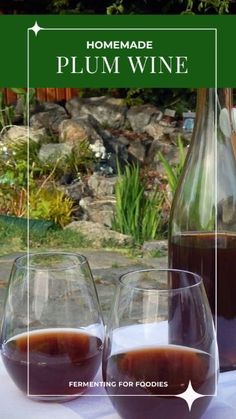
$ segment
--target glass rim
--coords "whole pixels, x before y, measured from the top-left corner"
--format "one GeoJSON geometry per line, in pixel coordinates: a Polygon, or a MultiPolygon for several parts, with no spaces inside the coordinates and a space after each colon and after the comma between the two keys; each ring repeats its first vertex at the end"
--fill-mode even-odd
{"type": "Polygon", "coordinates": [[[185,270],[180,269],[164,268],[145,268],[147,269],[142,269],[134,270],[127,272],[123,274],[118,278],[119,284],[121,286],[128,289],[133,290],[140,292],[165,294],[179,292],[185,290],[194,288],[202,285],[203,284],[203,280],[201,276],[193,272],[185,270]],[[145,273],[152,272],[164,272],[169,273],[167,272],[184,273],[190,275],[195,278],[197,279],[196,283],[171,289],[146,288],[142,288],[138,286],[133,285],[128,282],[126,284],[124,281],[125,277],[131,276],[134,274],[143,273],[147,272],[145,273]]]}
{"type": "Polygon", "coordinates": [[[43,252],[27,253],[16,258],[13,263],[17,268],[18,269],[34,271],[38,270],[45,271],[59,271],[73,269],[77,267],[80,267],[85,264],[88,263],[86,256],[82,255],[81,253],[61,251],[63,252],[57,251],[51,251],[47,252],[45,251],[43,252]],[[70,265],[63,267],[41,267],[38,265],[30,265],[30,258],[37,256],[43,256],[41,257],[48,256],[72,256],[77,258],[77,263],[71,263],[70,265]],[[26,260],[26,264],[24,265],[20,263],[25,260],[26,260]]]}

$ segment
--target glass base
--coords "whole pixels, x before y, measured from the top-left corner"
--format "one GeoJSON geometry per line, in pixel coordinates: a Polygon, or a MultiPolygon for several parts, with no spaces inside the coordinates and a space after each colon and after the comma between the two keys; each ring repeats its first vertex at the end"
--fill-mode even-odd
{"type": "Polygon", "coordinates": [[[220,366],[220,373],[228,372],[233,371],[235,371],[236,369],[236,364],[232,364],[234,365],[229,365],[223,366],[225,365],[220,366]]]}
{"type": "Polygon", "coordinates": [[[63,403],[71,401],[81,396],[81,393],[77,395],[65,396],[44,396],[33,396],[28,395],[27,397],[32,400],[35,401],[44,402],[51,403],[49,402],[59,403],[63,403]]]}

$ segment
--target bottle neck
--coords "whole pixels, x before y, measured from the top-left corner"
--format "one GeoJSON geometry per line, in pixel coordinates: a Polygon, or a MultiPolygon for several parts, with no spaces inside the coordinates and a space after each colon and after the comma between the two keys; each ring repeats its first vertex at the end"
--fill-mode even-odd
{"type": "Polygon", "coordinates": [[[215,107],[220,106],[218,107],[223,108],[232,109],[232,89],[230,88],[221,88],[217,89],[213,88],[206,89],[208,88],[199,88],[197,94],[197,114],[202,112],[205,108],[210,107],[215,107]]]}
{"type": "Polygon", "coordinates": [[[228,88],[223,88],[217,89],[213,88],[205,89],[207,88],[198,89],[197,98],[196,120],[194,133],[193,134],[193,140],[201,138],[201,133],[203,132],[207,133],[204,141],[214,141],[214,138],[219,137],[231,148],[233,148],[233,152],[236,159],[236,145],[235,122],[232,120],[234,116],[232,94],[232,89],[228,88]],[[214,131],[217,135],[213,136],[214,131]]]}

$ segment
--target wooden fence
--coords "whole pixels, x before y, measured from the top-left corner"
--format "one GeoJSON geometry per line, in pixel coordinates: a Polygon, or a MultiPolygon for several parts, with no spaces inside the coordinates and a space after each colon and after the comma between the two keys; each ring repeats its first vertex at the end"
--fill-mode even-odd
{"type": "MultiPolygon", "coordinates": [[[[36,97],[41,101],[52,101],[56,102],[64,100],[68,100],[72,98],[73,97],[77,96],[78,92],[78,89],[72,88],[37,88],[36,91],[36,97]]],[[[15,93],[10,89],[5,88],[4,90],[5,98],[6,103],[9,104],[15,103],[17,97],[15,93]]]]}

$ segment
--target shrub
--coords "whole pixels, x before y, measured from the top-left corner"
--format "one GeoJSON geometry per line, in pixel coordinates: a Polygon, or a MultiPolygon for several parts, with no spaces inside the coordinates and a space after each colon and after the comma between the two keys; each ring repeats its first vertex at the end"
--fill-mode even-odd
{"type": "Polygon", "coordinates": [[[71,221],[72,217],[73,205],[73,201],[68,197],[64,195],[63,191],[59,190],[55,185],[51,185],[51,186],[37,190],[36,189],[30,192],[29,205],[30,203],[29,213],[30,217],[35,219],[39,219],[50,220],[62,227],[66,225],[71,221]]]}
{"type": "Polygon", "coordinates": [[[112,226],[113,229],[122,233],[130,235],[133,237],[136,243],[142,243],[144,240],[155,239],[160,233],[162,217],[162,211],[163,195],[157,190],[148,195],[145,191],[145,180],[141,178],[140,169],[138,165],[127,165],[123,176],[118,165],[118,180],[115,187],[116,203],[115,211],[112,226]]]}
{"type": "Polygon", "coordinates": [[[29,14],[44,14],[49,12],[54,13],[68,13],[72,14],[76,13],[89,14],[131,14],[178,14],[187,10],[188,13],[226,13],[229,11],[234,10],[234,0],[168,0],[164,1],[160,0],[105,0],[101,1],[87,0],[42,0],[38,1],[32,0],[25,1],[19,0],[9,0],[6,2],[2,2],[1,9],[5,12],[12,13],[13,12],[29,14]]]}
{"type": "Polygon", "coordinates": [[[81,173],[86,173],[91,171],[94,163],[96,159],[93,151],[91,150],[89,140],[85,139],[76,143],[73,148],[72,153],[59,163],[58,168],[64,172],[70,172],[76,177],[81,173]]]}

